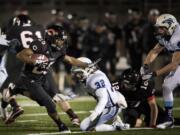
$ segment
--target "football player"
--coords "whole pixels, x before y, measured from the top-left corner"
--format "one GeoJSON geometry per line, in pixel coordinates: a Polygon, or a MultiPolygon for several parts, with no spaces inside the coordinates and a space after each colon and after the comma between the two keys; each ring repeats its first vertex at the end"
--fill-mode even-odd
{"type": "MultiPolygon", "coordinates": [[[[2,45],[0,45],[0,76],[1,76],[0,81],[0,90],[1,88],[8,76],[5,66],[6,61],[7,57],[6,51],[7,53],[6,49],[7,51],[7,46],[2,45]]],[[[5,110],[1,108],[1,111],[0,109],[2,119],[5,120],[6,118],[6,110],[5,110]]],[[[4,41],[1,37],[0,42],[0,44],[3,44],[2,43],[2,39],[4,41]]],[[[1,34],[0,36],[2,36],[1,34]]]]}
{"type": "MultiPolygon", "coordinates": [[[[117,82],[112,83],[113,90],[117,90],[121,92],[124,96],[127,102],[128,106],[124,111],[123,109],[123,114],[124,122],[129,123],[131,127],[138,127],[142,126],[142,122],[143,122],[142,118],[140,118],[143,114],[144,118],[144,125],[149,127],[149,126],[154,128],[159,124],[165,121],[166,117],[165,112],[156,102],[154,93],[155,93],[154,85],[154,81],[152,78],[148,81],[146,80],[142,80],[142,78],[139,71],[130,68],[130,69],[125,70],[121,75],[120,78],[117,82]],[[152,124],[153,120],[155,122],[152,124]],[[157,110],[156,108],[157,105],[157,110]]],[[[175,118],[175,124],[178,125],[180,124],[180,120],[179,118],[175,118]]]]}
{"type": "MultiPolygon", "coordinates": [[[[156,102],[154,93],[155,93],[154,85],[154,81],[153,79],[149,80],[142,80],[141,76],[139,72],[130,68],[130,69],[125,70],[121,75],[119,80],[116,82],[112,83],[112,85],[113,89],[118,91],[122,93],[124,96],[127,102],[128,106],[123,112],[124,120],[132,126],[130,127],[135,127],[139,125],[137,125],[138,119],[142,114],[146,117],[144,118],[145,126],[152,127],[156,127],[156,123],[158,114],[158,110],[156,102]]],[[[162,122],[162,119],[159,119],[157,120],[162,122]]]]}
{"type": "MultiPolygon", "coordinates": [[[[14,39],[18,39],[21,45],[13,49],[17,53],[23,49],[25,48],[29,48],[30,43],[39,38],[45,38],[45,34],[46,36],[46,38],[49,43],[57,49],[58,47],[54,44],[55,40],[64,35],[61,34],[61,31],[57,31],[60,29],[51,28],[53,27],[49,26],[50,31],[53,31],[53,29],[55,29],[54,31],[56,32],[53,33],[49,32],[45,32],[45,30],[42,26],[38,25],[34,25],[29,17],[24,15],[20,15],[16,17],[15,16],[12,28],[7,32],[7,39],[9,40],[14,39]],[[51,34],[56,34],[54,35],[51,34]]],[[[71,107],[67,101],[66,101],[60,100],[62,101],[56,102],[59,104],[63,111],[64,111],[67,113],[71,120],[73,125],[79,125],[80,120],[79,119],[78,117],[71,108],[71,107]]],[[[23,109],[18,105],[15,99],[16,98],[12,98],[9,101],[13,107],[13,111],[10,116],[6,119],[5,123],[8,124],[14,121],[19,115],[23,113],[23,109]]],[[[7,105],[7,102],[6,104],[4,100],[2,106],[4,109],[7,105]]],[[[74,58],[71,58],[67,57],[66,59],[72,60],[74,58]]],[[[58,40],[58,42],[62,42],[60,41],[58,40]]],[[[57,28],[59,28],[58,25],[57,28]]],[[[61,47],[58,48],[61,49],[61,47]]],[[[62,96],[64,97],[63,94],[62,96]]]]}
{"type": "MultiPolygon", "coordinates": [[[[7,58],[7,54],[9,51],[10,53],[12,49],[13,50],[14,47],[19,45],[19,42],[16,40],[7,41],[6,38],[5,40],[6,35],[0,35],[0,77],[1,75],[0,82],[0,90],[3,87],[4,83],[8,77],[8,74],[5,66],[6,64],[7,58]]],[[[0,107],[1,115],[2,120],[4,121],[7,117],[7,113],[6,109],[7,103],[2,101],[3,103],[0,105],[3,107],[0,107]]],[[[23,112],[24,111],[19,108],[19,111],[23,112]]],[[[11,102],[10,104],[12,104],[11,102]]]]}
{"type": "MultiPolygon", "coordinates": [[[[61,94],[59,92],[52,77],[51,71],[50,68],[53,63],[58,59],[64,60],[65,61],[73,65],[82,67],[86,67],[88,65],[72,57],[66,55],[65,52],[66,48],[65,48],[64,44],[66,40],[66,36],[65,35],[59,36],[61,35],[57,35],[57,37],[51,36],[53,35],[48,35],[49,40],[48,44],[47,42],[41,39],[37,39],[37,40],[31,42],[30,47],[21,51],[16,55],[18,59],[19,59],[25,63],[25,68],[24,68],[20,77],[14,84],[14,85],[9,88],[9,91],[10,95],[18,94],[22,94],[34,100],[42,106],[45,106],[47,110],[49,116],[52,118],[59,128],[59,131],[64,132],[69,130],[63,122],[59,118],[55,107],[55,103],[60,103],[65,101],[64,96],[61,94]],[[32,54],[41,54],[41,56],[36,57],[32,54]]],[[[7,98],[8,101],[8,95],[6,98],[7,98]]]]}
{"type": "Polygon", "coordinates": [[[164,74],[169,73],[164,80],[164,82],[162,86],[163,88],[163,93],[164,105],[166,113],[166,121],[159,125],[158,127],[161,128],[173,127],[173,91],[180,83],[180,77],[179,79],[180,73],[180,66],[179,68],[180,60],[180,33],[180,28],[179,24],[174,16],[170,14],[162,14],[157,18],[155,26],[157,29],[157,38],[158,42],[152,50],[150,50],[150,51],[145,59],[143,64],[144,64],[141,69],[141,73],[144,79],[148,79],[152,77],[159,76],[164,74]],[[165,48],[168,52],[172,53],[172,59],[170,63],[163,67],[153,72],[150,72],[149,67],[150,64],[155,60],[158,55],[165,48]]]}
{"type": "Polygon", "coordinates": [[[87,63],[91,65],[90,67],[86,68],[82,68],[74,66],[72,68],[71,73],[72,71],[72,76],[78,80],[87,87],[87,91],[89,95],[93,96],[97,101],[97,104],[95,108],[89,117],[87,117],[81,122],[80,126],[81,130],[86,131],[93,131],[91,130],[100,131],[113,131],[119,129],[125,129],[129,128],[129,124],[125,124],[120,120],[118,123],[117,121],[111,125],[105,123],[109,121],[114,119],[122,109],[127,107],[127,104],[123,95],[122,95],[118,92],[113,90],[112,88],[109,80],[105,74],[97,68],[96,64],[93,64],[91,60],[85,57],[80,57],[79,60],[85,63],[87,63]]]}
{"type": "MultiPolygon", "coordinates": [[[[12,24],[12,25],[8,30],[6,34],[6,39],[9,41],[13,40],[17,40],[19,44],[17,45],[13,45],[12,43],[12,47],[10,47],[9,51],[14,53],[13,56],[15,57],[11,57],[11,59],[14,63],[8,68],[12,68],[15,66],[13,65],[20,66],[12,71],[9,72],[9,77],[7,80],[9,81],[7,82],[12,81],[12,78],[15,79],[11,74],[12,74],[17,77],[20,73],[20,71],[19,67],[22,68],[23,64],[16,60],[15,55],[24,48],[29,48],[29,46],[32,41],[37,38],[44,38],[45,32],[45,31],[42,26],[37,25],[33,25],[31,18],[29,16],[20,14],[22,15],[15,16],[13,19],[12,24]],[[16,74],[13,74],[13,72],[16,72],[16,74]]],[[[10,101],[9,102],[12,107],[12,111],[10,115],[7,118],[5,122],[7,124],[13,122],[15,118],[24,113],[24,111],[22,107],[20,107],[15,99],[15,96],[12,96],[10,101]]],[[[2,98],[1,102],[2,100],[1,107],[4,111],[7,106],[9,104],[2,98]]],[[[5,90],[6,92],[6,89],[5,90]]],[[[3,91],[4,93],[4,90],[3,91]]]]}

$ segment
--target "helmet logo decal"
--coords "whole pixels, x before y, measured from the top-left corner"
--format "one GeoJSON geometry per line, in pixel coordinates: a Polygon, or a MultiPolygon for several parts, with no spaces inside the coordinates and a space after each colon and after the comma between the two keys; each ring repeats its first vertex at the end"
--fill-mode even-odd
{"type": "Polygon", "coordinates": [[[169,18],[165,20],[161,23],[167,23],[169,26],[170,28],[173,22],[174,24],[174,22],[172,18],[169,18]]]}
{"type": "Polygon", "coordinates": [[[32,47],[35,52],[37,49],[38,49],[36,45],[33,45],[32,47]]]}

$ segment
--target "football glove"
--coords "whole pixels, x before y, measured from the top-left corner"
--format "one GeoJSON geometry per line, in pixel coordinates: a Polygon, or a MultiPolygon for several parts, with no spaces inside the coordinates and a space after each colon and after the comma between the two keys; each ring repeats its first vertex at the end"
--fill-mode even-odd
{"type": "Polygon", "coordinates": [[[152,78],[153,77],[157,76],[156,73],[157,72],[150,72],[146,74],[143,74],[142,76],[142,80],[148,80],[152,78]]]}
{"type": "Polygon", "coordinates": [[[142,75],[147,74],[151,72],[149,67],[150,66],[146,64],[144,65],[140,68],[140,74],[142,75]]]}

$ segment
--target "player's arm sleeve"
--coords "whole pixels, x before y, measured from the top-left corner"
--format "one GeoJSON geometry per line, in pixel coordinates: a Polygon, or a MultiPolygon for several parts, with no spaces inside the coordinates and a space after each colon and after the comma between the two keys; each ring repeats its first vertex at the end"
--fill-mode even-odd
{"type": "Polygon", "coordinates": [[[94,110],[94,112],[98,114],[98,115],[102,113],[108,101],[108,96],[107,89],[105,88],[99,88],[101,89],[97,89],[95,92],[96,95],[98,100],[97,104],[94,110]]]}
{"type": "Polygon", "coordinates": [[[87,63],[84,63],[73,57],[66,55],[65,54],[64,61],[66,62],[72,65],[72,66],[76,66],[83,67],[84,68],[88,66],[87,63]]]}
{"type": "Polygon", "coordinates": [[[6,39],[2,34],[0,37],[0,45],[3,46],[9,46],[9,41],[7,40],[6,39]]]}

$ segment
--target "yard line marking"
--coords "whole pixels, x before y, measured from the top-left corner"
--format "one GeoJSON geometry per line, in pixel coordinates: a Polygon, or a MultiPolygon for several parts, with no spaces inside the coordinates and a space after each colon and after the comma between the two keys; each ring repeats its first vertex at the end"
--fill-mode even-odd
{"type": "MultiPolygon", "coordinates": [[[[22,117],[26,117],[37,116],[45,116],[49,114],[46,113],[33,113],[29,114],[23,114],[22,117]]],[[[90,113],[94,110],[89,110],[91,111],[75,111],[75,113],[79,114],[83,114],[90,113]]],[[[60,112],[57,114],[61,115],[65,115],[67,113],[63,112],[60,112]]],[[[172,109],[176,111],[180,110],[180,107],[178,107],[176,108],[172,109]]],[[[1,118],[1,114],[0,116],[1,118]]]]}
{"type": "Polygon", "coordinates": [[[18,120],[15,122],[21,123],[32,122],[36,122],[38,120],[18,120]]]}
{"type": "MultiPolygon", "coordinates": [[[[46,113],[30,113],[32,114],[27,114],[21,115],[26,117],[31,116],[40,116],[49,115],[46,113]]],[[[77,111],[75,113],[80,114],[89,113],[93,111],[77,111]]],[[[60,112],[57,114],[61,115],[65,115],[67,113],[64,112],[60,112]]]]}
{"type": "MultiPolygon", "coordinates": [[[[66,134],[77,134],[86,133],[90,133],[91,132],[92,133],[97,131],[75,131],[70,133],[56,132],[51,132],[47,133],[49,132],[45,133],[36,133],[26,134],[29,135],[53,135],[66,134]]],[[[129,130],[156,130],[155,128],[151,128],[146,127],[142,128],[134,128],[126,129],[126,131],[129,130]]],[[[180,128],[180,126],[173,126],[176,128],[180,128]]],[[[167,129],[163,129],[161,130],[165,130],[167,129]]],[[[108,132],[112,132],[114,131],[110,131],[108,132]]],[[[124,131],[123,129],[122,133],[124,131]]],[[[158,130],[160,129],[156,129],[158,130]]]]}

